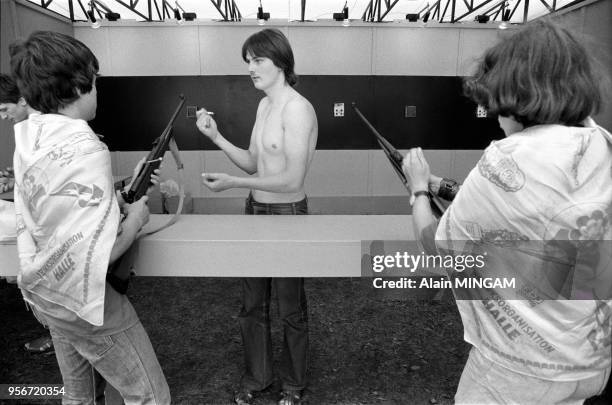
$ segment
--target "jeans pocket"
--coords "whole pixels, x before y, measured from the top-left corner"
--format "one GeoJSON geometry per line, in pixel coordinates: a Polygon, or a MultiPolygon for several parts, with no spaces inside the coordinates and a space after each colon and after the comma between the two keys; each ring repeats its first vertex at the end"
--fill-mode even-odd
{"type": "Polygon", "coordinates": [[[111,336],[101,336],[92,340],[92,344],[94,345],[94,349],[95,355],[99,358],[103,357],[114,345],[114,341],[111,336]]]}

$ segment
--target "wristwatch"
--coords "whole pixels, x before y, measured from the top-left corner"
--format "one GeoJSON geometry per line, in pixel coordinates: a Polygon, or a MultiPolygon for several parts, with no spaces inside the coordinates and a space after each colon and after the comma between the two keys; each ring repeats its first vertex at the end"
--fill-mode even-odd
{"type": "Polygon", "coordinates": [[[458,191],[459,187],[458,183],[454,180],[446,178],[443,178],[440,182],[439,188],[437,194],[439,197],[444,199],[448,201],[453,201],[454,198],[458,191]]]}
{"type": "Polygon", "coordinates": [[[410,206],[412,207],[417,197],[422,196],[427,196],[425,197],[429,198],[429,191],[425,190],[420,190],[412,193],[412,195],[410,199],[410,206]]]}

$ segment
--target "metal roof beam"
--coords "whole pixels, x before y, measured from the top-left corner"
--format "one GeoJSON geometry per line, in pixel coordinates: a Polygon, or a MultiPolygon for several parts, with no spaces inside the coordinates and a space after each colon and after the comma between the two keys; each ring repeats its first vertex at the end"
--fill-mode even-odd
{"type": "Polygon", "coordinates": [[[210,0],[222,17],[224,21],[241,21],[241,16],[240,11],[236,5],[234,0],[210,0]]]}
{"type": "Polygon", "coordinates": [[[385,0],[384,3],[385,9],[383,13],[383,5],[381,0],[370,0],[370,1],[364,12],[362,16],[362,21],[377,22],[382,22],[386,16],[393,8],[399,0],[393,0],[393,2],[390,0],[385,0]]]}

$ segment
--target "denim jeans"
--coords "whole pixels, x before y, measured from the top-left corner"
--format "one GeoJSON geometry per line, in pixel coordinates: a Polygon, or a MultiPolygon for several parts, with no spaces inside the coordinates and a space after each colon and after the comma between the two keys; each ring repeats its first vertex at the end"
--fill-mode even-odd
{"type": "Polygon", "coordinates": [[[113,386],[122,396],[126,405],[137,404],[154,404],[163,405],[170,404],[170,395],[168,386],[148,336],[139,320],[136,324],[124,331],[115,334],[103,336],[77,336],[63,332],[55,328],[50,329],[57,359],[62,376],[65,392],[61,404],[68,405],[99,404],[103,402],[104,379],[113,386]]]}
{"type": "MultiPolygon", "coordinates": [[[[278,300],[279,316],[283,325],[284,341],[279,373],[283,389],[290,390],[301,390],[305,389],[308,360],[308,326],[307,305],[303,278],[244,278],[242,282],[243,292],[242,308],[239,317],[245,355],[246,369],[241,382],[243,388],[254,391],[263,390],[271,384],[273,379],[272,365],[273,361],[270,328],[270,317],[269,313],[271,290],[275,292],[278,300]]],[[[250,195],[246,202],[245,215],[307,215],[307,199],[294,203],[282,203],[266,204],[255,202],[250,195]]]]}
{"type": "Polygon", "coordinates": [[[599,375],[588,379],[575,381],[551,381],[517,373],[498,365],[484,357],[477,348],[472,347],[466,364],[462,373],[455,397],[455,405],[486,404],[523,404],[527,405],[550,404],[578,405],[583,403],[586,399],[603,391],[610,373],[610,369],[602,371],[599,375]]]}

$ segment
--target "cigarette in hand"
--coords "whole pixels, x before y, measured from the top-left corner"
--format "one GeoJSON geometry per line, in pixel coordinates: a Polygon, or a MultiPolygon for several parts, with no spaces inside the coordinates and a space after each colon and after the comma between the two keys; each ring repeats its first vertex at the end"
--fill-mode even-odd
{"type": "MultiPolygon", "coordinates": [[[[206,114],[210,116],[214,116],[216,114],[212,111],[206,111],[206,114]]],[[[196,111],[199,111],[203,109],[203,107],[198,107],[200,106],[196,107],[196,111]]]]}

